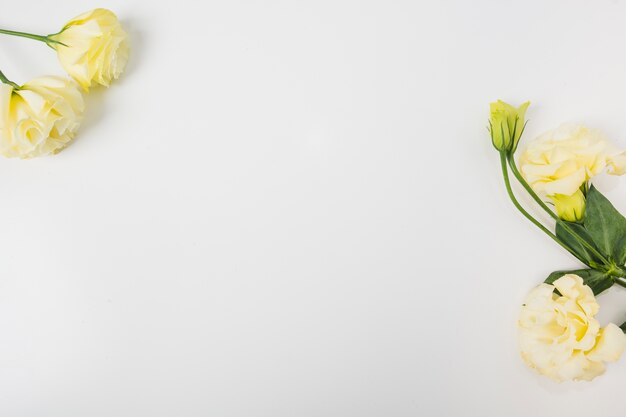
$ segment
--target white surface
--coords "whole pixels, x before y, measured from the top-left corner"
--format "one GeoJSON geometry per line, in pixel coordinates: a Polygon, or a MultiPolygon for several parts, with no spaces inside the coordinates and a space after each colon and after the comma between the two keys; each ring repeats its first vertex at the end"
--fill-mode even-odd
{"type": "MultiPolygon", "coordinates": [[[[578,266],[562,250],[526,223],[507,200],[486,129],[488,102],[500,98],[516,103],[531,99],[526,139],[568,120],[604,129],[621,146],[626,148],[626,4],[619,1],[262,1],[23,1],[6,3],[0,26],[46,33],[55,31],[69,18],[92,7],[105,6],[117,12],[132,35],[132,58],[124,78],[108,90],[90,95],[87,119],[77,142],[57,156],[28,161],[0,159],[0,415],[13,417],[212,416],[322,417],[327,416],[622,416],[626,358],[591,384],[555,384],[528,371],[517,355],[515,324],[522,297],[551,271],[578,266]]],[[[0,67],[18,83],[44,73],[62,73],[55,55],[44,46],[27,40],[0,38],[0,67]]],[[[626,320],[626,292],[615,289],[601,299],[603,323],[626,320]]],[[[626,180],[602,179],[600,187],[620,209],[626,210],[626,180]]]]}

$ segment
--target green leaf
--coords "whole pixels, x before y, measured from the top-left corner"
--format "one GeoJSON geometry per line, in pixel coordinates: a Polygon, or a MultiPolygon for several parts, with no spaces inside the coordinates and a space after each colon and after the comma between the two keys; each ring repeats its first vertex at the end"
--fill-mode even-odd
{"type": "Polygon", "coordinates": [[[556,271],[552,273],[546,278],[545,283],[551,284],[559,278],[567,274],[572,274],[580,276],[583,279],[584,283],[590,287],[595,295],[599,294],[612,286],[614,282],[612,278],[602,272],[592,269],[580,269],[582,270],[564,271],[556,271]]]}
{"type": "Polygon", "coordinates": [[[585,228],[602,254],[623,266],[626,261],[626,219],[615,208],[606,197],[605,197],[594,187],[592,185],[587,195],[587,201],[584,222],[585,228]]]}
{"type": "MultiPolygon", "coordinates": [[[[601,263],[601,260],[594,255],[559,223],[557,223],[555,231],[558,238],[583,259],[587,261],[587,263],[601,263]]],[[[576,223],[563,221],[573,232],[577,234],[591,246],[595,248],[594,240],[591,235],[587,231],[583,225],[576,223]]]]}
{"type": "Polygon", "coordinates": [[[614,252],[615,258],[616,263],[620,266],[625,264],[626,262],[626,235],[624,235],[619,241],[614,252]]]}

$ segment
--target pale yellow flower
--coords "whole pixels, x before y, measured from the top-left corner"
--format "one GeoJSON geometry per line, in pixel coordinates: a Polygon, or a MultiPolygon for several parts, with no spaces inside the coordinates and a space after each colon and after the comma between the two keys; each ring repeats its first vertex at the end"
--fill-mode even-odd
{"type": "Polygon", "coordinates": [[[603,172],[607,172],[613,175],[621,175],[626,173],[626,152],[619,150],[610,143],[602,132],[579,125],[565,124],[556,129],[545,133],[529,143],[522,153],[519,160],[520,169],[525,179],[538,194],[553,201],[557,207],[557,214],[567,220],[574,218],[580,220],[584,211],[584,195],[578,193],[582,186],[587,184],[590,179],[603,172]]]}
{"type": "Polygon", "coordinates": [[[70,142],[79,126],[84,108],[83,98],[76,83],[69,79],[49,76],[34,79],[16,90],[9,84],[0,84],[0,154],[9,157],[29,158],[58,152],[70,142]]]}
{"type": "Polygon", "coordinates": [[[529,294],[522,309],[518,323],[521,355],[528,366],[556,381],[573,380],[590,380],[606,371],[604,363],[617,361],[626,347],[626,336],[619,327],[612,323],[601,329],[595,317],[599,308],[592,291],[577,275],[568,274],[556,280],[553,285],[541,284],[529,294]],[[557,295],[554,291],[555,287],[562,295],[557,295]]]}
{"type": "Polygon", "coordinates": [[[60,33],[49,36],[50,39],[61,44],[50,43],[56,49],[60,61],[65,70],[84,88],[88,89],[93,83],[108,86],[113,79],[117,79],[123,71],[128,61],[129,50],[128,37],[114,13],[109,10],[99,8],[76,17],[67,23],[60,33]]]}

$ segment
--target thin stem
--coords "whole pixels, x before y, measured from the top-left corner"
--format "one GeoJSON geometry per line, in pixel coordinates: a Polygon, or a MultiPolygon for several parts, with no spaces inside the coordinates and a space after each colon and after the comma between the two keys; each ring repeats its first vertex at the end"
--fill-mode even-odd
{"type": "Polygon", "coordinates": [[[4,34],[14,36],[22,37],[35,40],[46,43],[51,48],[55,49],[54,45],[60,45],[67,46],[59,41],[51,38],[55,35],[50,35],[46,36],[29,33],[9,30],[4,29],[0,29],[0,34],[4,34]]]}
{"type": "Polygon", "coordinates": [[[6,77],[2,71],[0,71],[0,80],[1,82],[12,86],[16,90],[20,88],[19,85],[18,85],[12,81],[11,81],[6,77]]]}
{"type": "Polygon", "coordinates": [[[613,277],[614,282],[619,285],[625,288],[626,288],[626,279],[625,279],[622,277],[613,277]]]}
{"type": "Polygon", "coordinates": [[[557,215],[552,211],[534,191],[530,186],[525,180],[519,171],[515,163],[514,158],[512,153],[508,155],[508,159],[509,165],[513,174],[520,183],[536,202],[553,218],[558,221],[559,219],[557,215]]]}
{"type": "Polygon", "coordinates": [[[525,217],[542,231],[585,265],[589,266],[587,262],[576,254],[575,252],[566,245],[555,235],[551,232],[543,225],[528,213],[521,205],[516,198],[512,190],[508,173],[506,152],[500,152],[501,160],[501,166],[505,184],[508,195],[514,205],[521,213],[525,217]]]}
{"type": "Polygon", "coordinates": [[[38,35],[29,33],[22,32],[3,29],[0,29],[0,33],[3,34],[21,37],[32,39],[47,43],[49,42],[49,40],[47,36],[38,35]]]}
{"type": "Polygon", "coordinates": [[[570,234],[583,246],[592,253],[606,265],[610,265],[609,261],[595,248],[580,236],[552,211],[534,191],[530,185],[528,184],[519,171],[514,160],[512,152],[507,158],[513,174],[523,187],[540,206],[545,211],[570,234]]]}

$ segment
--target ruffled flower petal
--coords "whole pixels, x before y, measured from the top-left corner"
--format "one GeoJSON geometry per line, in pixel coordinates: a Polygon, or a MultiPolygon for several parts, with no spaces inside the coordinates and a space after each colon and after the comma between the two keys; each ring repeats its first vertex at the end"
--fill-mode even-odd
{"type": "Polygon", "coordinates": [[[528,366],[556,381],[573,380],[590,380],[606,371],[604,363],[617,360],[626,348],[626,337],[618,326],[611,324],[602,329],[594,316],[598,313],[599,307],[591,290],[578,275],[568,274],[556,280],[553,284],[541,284],[530,292],[522,308],[518,323],[521,356],[528,366]],[[556,294],[555,289],[562,295],[556,294]]]}

